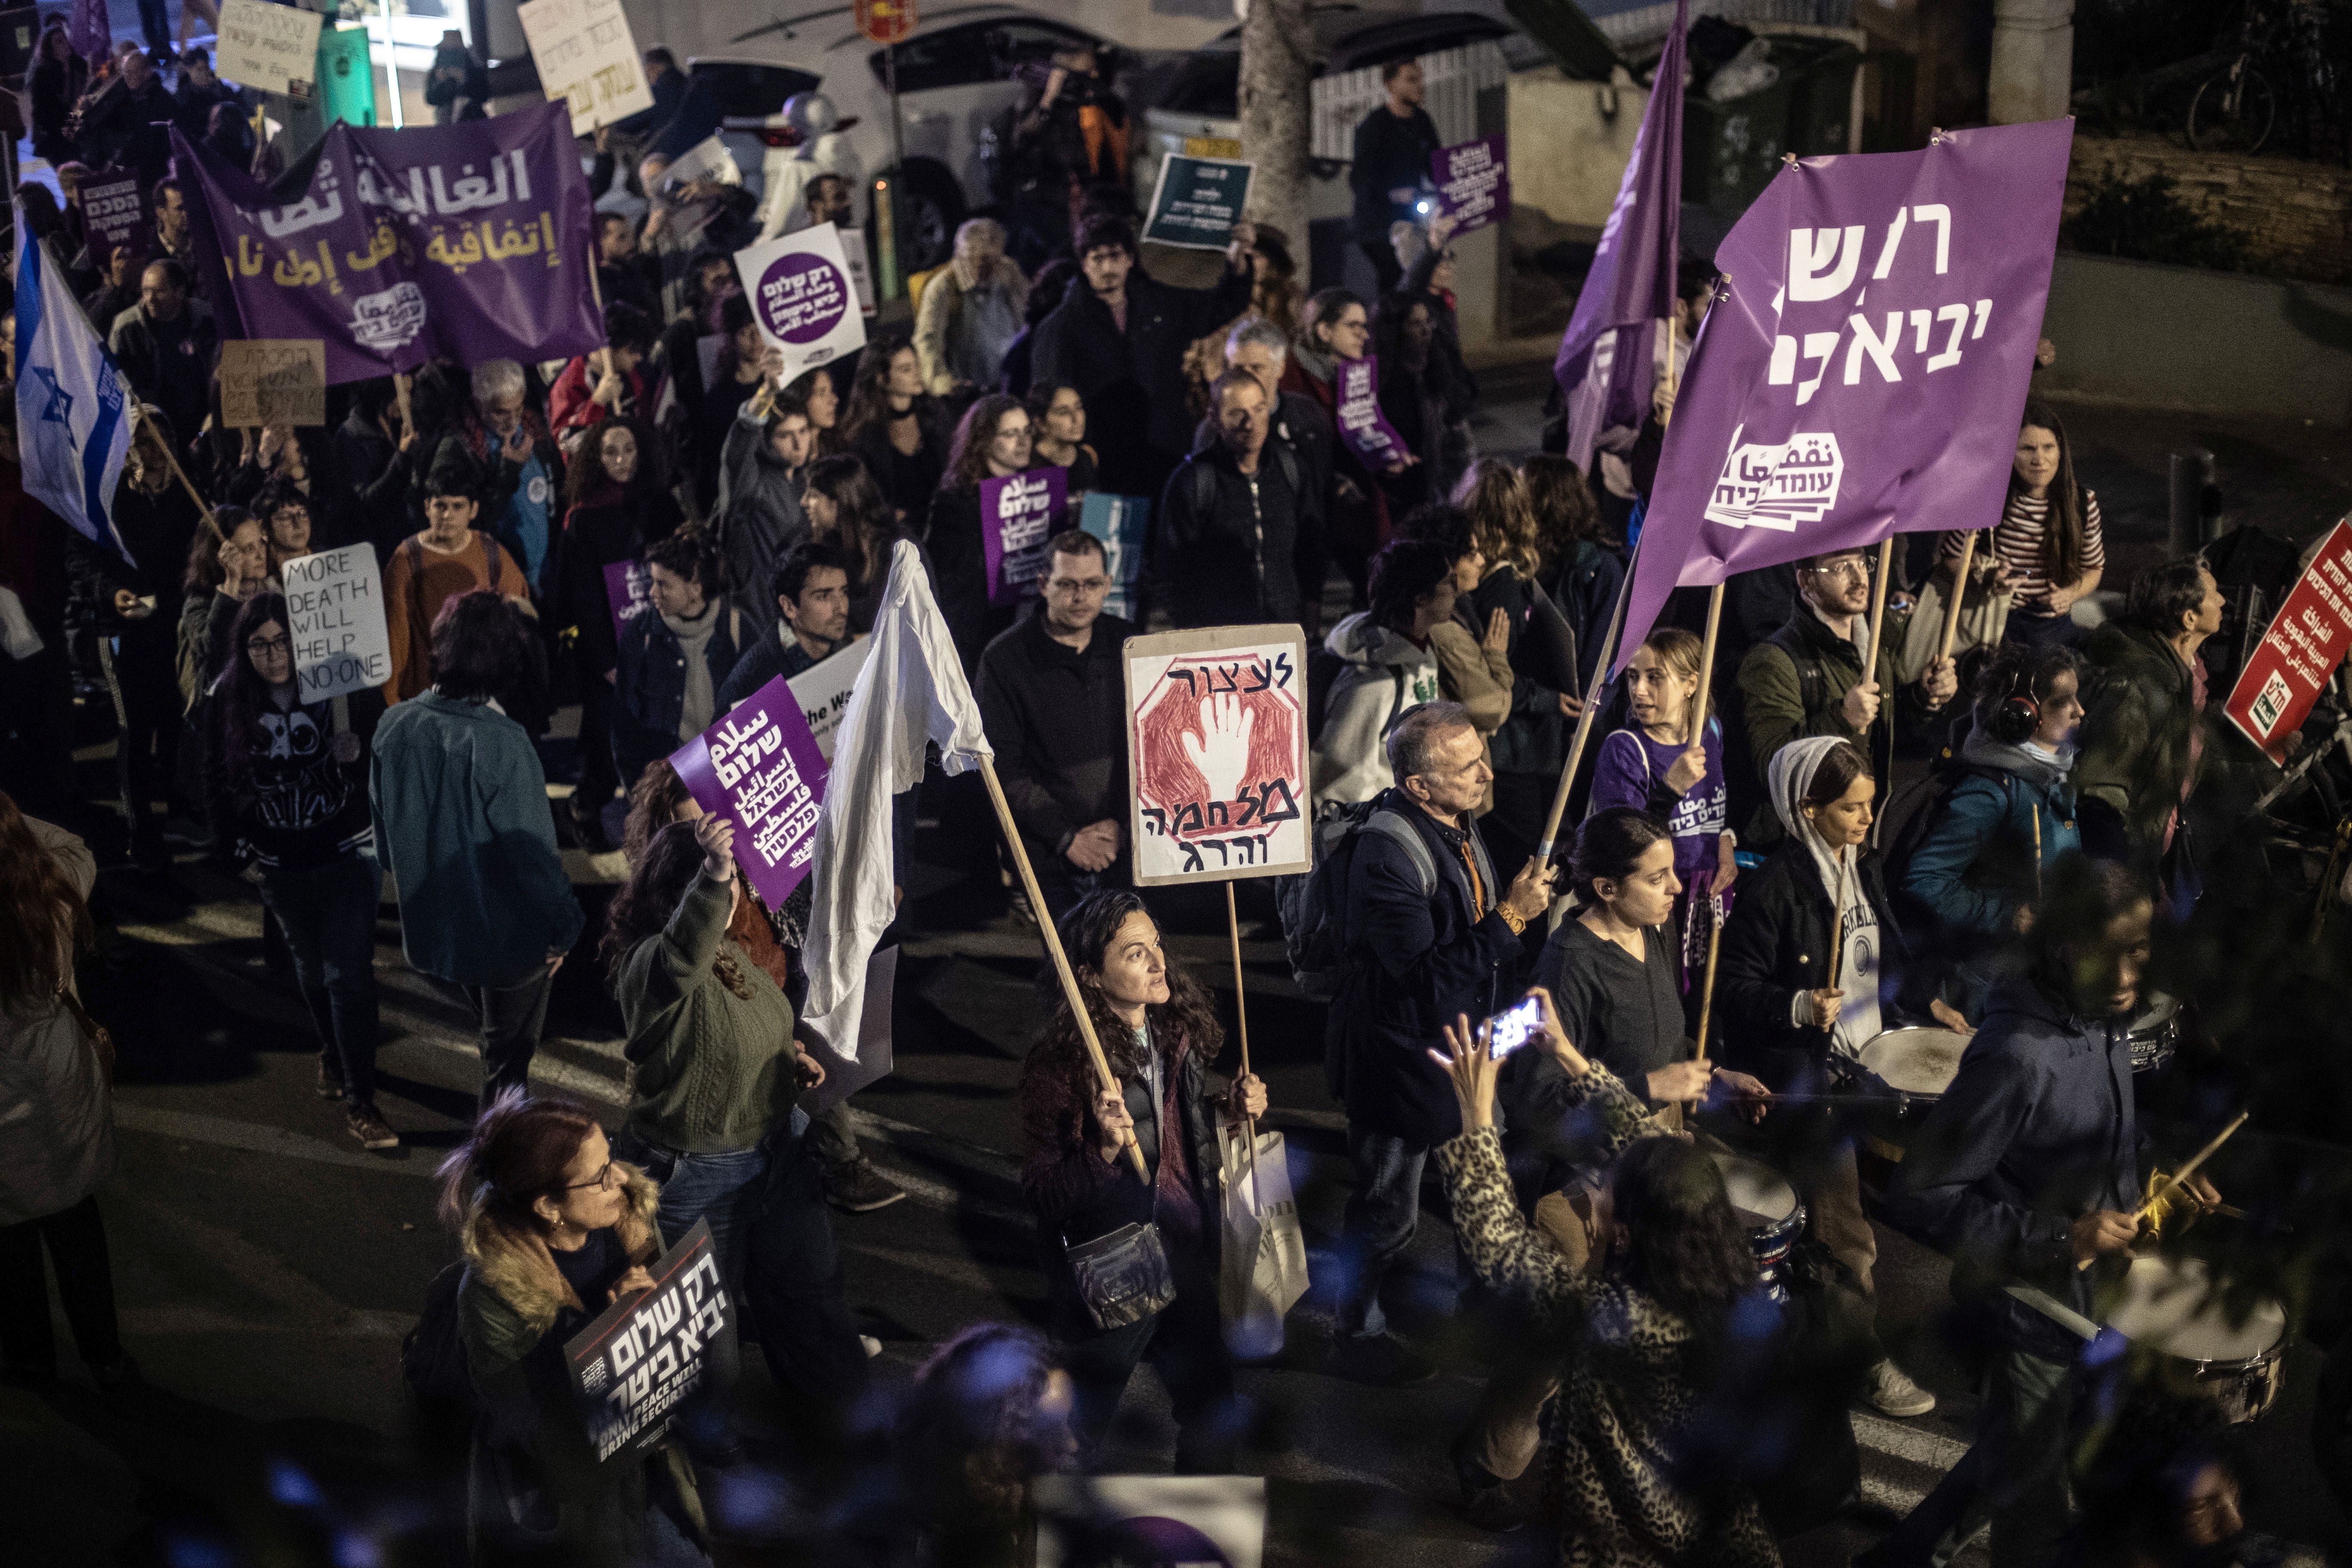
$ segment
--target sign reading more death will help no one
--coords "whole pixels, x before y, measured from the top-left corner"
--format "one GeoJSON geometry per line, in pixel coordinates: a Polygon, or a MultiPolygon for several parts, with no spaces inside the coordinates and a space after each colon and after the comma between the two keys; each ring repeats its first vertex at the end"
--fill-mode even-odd
{"type": "Polygon", "coordinates": [[[301,702],[310,703],[383,684],[391,678],[389,641],[379,569],[373,546],[363,543],[291,559],[279,568],[288,606],[288,630],[301,702]]]}

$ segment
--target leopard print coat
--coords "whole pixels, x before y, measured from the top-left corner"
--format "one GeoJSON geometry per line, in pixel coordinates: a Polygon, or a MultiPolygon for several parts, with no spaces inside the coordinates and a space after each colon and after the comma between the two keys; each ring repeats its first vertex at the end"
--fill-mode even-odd
{"type": "MultiPolygon", "coordinates": [[[[1524,1217],[1517,1206],[1496,1129],[1474,1129],[1436,1149],[1463,1247],[1482,1283],[1528,1296],[1541,1329],[1572,1342],[1541,1460],[1545,1514],[1559,1533],[1561,1568],[1778,1568],[1780,1554],[1751,1493],[1735,1482],[1700,1496],[1668,1480],[1682,1429],[1699,1407],[1702,1393],[1685,1376],[1694,1332],[1683,1319],[1620,1280],[1577,1272],[1524,1217]]],[[[1597,1064],[1570,1092],[1597,1101],[1606,1125],[1609,1153],[1656,1131],[1645,1104],[1597,1064]]]]}

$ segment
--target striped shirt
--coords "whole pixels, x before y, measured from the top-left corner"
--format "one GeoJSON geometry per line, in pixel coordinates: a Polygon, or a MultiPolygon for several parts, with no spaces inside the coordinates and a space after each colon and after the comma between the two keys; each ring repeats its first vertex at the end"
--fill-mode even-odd
{"type": "MultiPolygon", "coordinates": [[[[2013,608],[2029,614],[2050,615],[2048,603],[2052,585],[2045,567],[2044,546],[2049,502],[2011,492],[2000,521],[1992,531],[1991,546],[2016,587],[2013,608]]],[[[2103,569],[2105,562],[2101,515],[2094,491],[2083,490],[2083,544],[2081,568],[2084,574],[2103,569]]],[[[1958,530],[1943,533],[1939,548],[1939,559],[1956,563],[1962,553],[1965,533],[1958,530]]],[[[1978,552],[1980,557],[1986,545],[1980,539],[1978,552]]]]}

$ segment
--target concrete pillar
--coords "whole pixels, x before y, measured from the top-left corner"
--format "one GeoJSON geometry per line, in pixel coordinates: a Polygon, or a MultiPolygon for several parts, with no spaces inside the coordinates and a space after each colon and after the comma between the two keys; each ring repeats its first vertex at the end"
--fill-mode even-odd
{"type": "Polygon", "coordinates": [[[2074,0],[1995,0],[1988,97],[1988,116],[1994,124],[2012,124],[2062,118],[2070,111],[2074,0]]]}

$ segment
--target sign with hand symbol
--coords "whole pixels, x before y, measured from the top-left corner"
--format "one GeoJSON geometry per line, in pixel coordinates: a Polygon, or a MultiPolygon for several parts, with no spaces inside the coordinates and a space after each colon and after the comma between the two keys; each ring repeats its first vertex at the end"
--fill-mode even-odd
{"type": "Polygon", "coordinates": [[[1130,831],[1136,883],[1142,886],[1286,875],[1310,868],[1305,643],[1296,624],[1209,628],[1133,637],[1125,647],[1129,720],[1130,831]]]}

